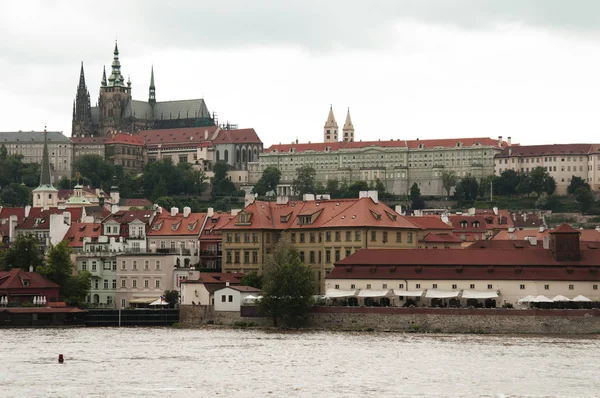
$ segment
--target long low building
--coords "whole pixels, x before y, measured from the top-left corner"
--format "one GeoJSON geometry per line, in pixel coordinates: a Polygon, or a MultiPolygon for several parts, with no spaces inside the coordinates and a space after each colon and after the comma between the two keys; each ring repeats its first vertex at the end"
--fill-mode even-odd
{"type": "Polygon", "coordinates": [[[444,300],[461,297],[490,298],[496,296],[495,305],[518,304],[519,300],[527,296],[544,296],[550,298],[561,295],[571,299],[582,295],[593,301],[600,301],[599,283],[600,250],[580,250],[580,233],[565,223],[551,232],[548,249],[505,249],[485,248],[469,250],[437,249],[401,249],[378,250],[364,249],[335,263],[335,269],[328,275],[326,284],[329,291],[384,291],[390,289],[400,299],[397,305],[403,305],[410,299],[422,297],[415,305],[432,305],[422,298],[439,299],[439,305],[445,304],[444,300]],[[402,291],[407,293],[402,297],[402,291]]]}

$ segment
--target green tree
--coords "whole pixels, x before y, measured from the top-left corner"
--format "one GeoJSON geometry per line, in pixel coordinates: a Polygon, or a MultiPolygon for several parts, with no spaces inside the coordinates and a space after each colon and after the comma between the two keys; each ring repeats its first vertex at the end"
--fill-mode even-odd
{"type": "Polygon", "coordinates": [[[174,207],[178,207],[176,200],[171,197],[167,196],[163,196],[156,199],[154,202],[160,206],[168,212],[170,211],[170,209],[174,207]]]}
{"type": "Polygon", "coordinates": [[[355,181],[347,187],[345,191],[342,193],[342,197],[347,198],[358,198],[359,196],[360,191],[367,191],[370,189],[369,184],[365,181],[355,181]]]}
{"type": "Polygon", "coordinates": [[[331,197],[332,198],[339,198],[341,193],[339,180],[335,179],[329,179],[331,180],[327,180],[325,187],[325,193],[328,193],[331,197]]]}
{"type": "Polygon", "coordinates": [[[79,157],[73,164],[73,172],[79,172],[81,176],[89,179],[91,187],[103,187],[106,189],[112,185],[112,180],[115,173],[115,169],[112,165],[105,161],[105,159],[98,155],[87,154],[79,157]]]}
{"type": "Polygon", "coordinates": [[[24,234],[22,235],[18,235],[14,243],[6,250],[0,258],[1,263],[0,268],[5,271],[14,268],[20,268],[28,272],[30,266],[33,266],[35,272],[43,263],[43,257],[41,252],[40,252],[38,239],[33,234],[24,234]]]}
{"type": "Polygon", "coordinates": [[[260,302],[260,309],[267,316],[272,318],[275,326],[280,324],[287,327],[299,327],[305,324],[309,312],[313,304],[313,294],[315,294],[315,285],[311,268],[300,261],[299,253],[288,241],[282,240],[275,245],[271,253],[266,256],[263,275],[263,297],[260,302]]]}
{"type": "Polygon", "coordinates": [[[258,195],[263,196],[270,192],[276,192],[276,188],[280,181],[281,177],[281,171],[277,168],[273,166],[269,166],[264,169],[261,177],[253,189],[251,193],[258,193],[258,195]]]}
{"type": "Polygon", "coordinates": [[[258,289],[262,289],[263,281],[262,276],[255,272],[251,272],[247,274],[240,280],[242,285],[254,287],[258,289]]]}
{"type": "Polygon", "coordinates": [[[458,179],[455,172],[453,171],[443,171],[442,174],[442,185],[447,194],[447,198],[451,197],[450,196],[451,190],[455,187],[458,180],[458,179]]]}
{"type": "Polygon", "coordinates": [[[31,198],[31,191],[25,184],[11,183],[8,186],[3,188],[0,192],[0,203],[5,206],[18,207],[23,207],[30,204],[31,198]]]}
{"type": "Polygon", "coordinates": [[[177,303],[178,305],[179,301],[180,295],[178,291],[176,290],[166,290],[163,294],[163,296],[164,300],[168,303],[170,308],[174,308],[177,303]]]}
{"type": "Polygon", "coordinates": [[[494,192],[499,195],[509,196],[517,194],[516,186],[521,182],[521,177],[515,170],[509,169],[502,172],[500,176],[496,180],[494,186],[494,192]]]}
{"type": "Polygon", "coordinates": [[[296,195],[301,196],[307,194],[315,193],[316,189],[315,185],[316,173],[315,169],[310,166],[306,165],[296,169],[297,174],[296,179],[292,181],[292,188],[295,194],[296,195]]]}
{"type": "Polygon", "coordinates": [[[533,169],[528,175],[528,178],[531,191],[532,192],[536,193],[538,197],[543,193],[547,193],[548,195],[552,195],[556,187],[556,183],[550,175],[549,172],[542,167],[538,166],[533,169]]]}
{"type": "Polygon", "coordinates": [[[475,177],[470,176],[462,178],[457,185],[456,192],[461,194],[460,198],[465,199],[463,200],[473,201],[477,199],[479,185],[475,177]]]}
{"type": "Polygon", "coordinates": [[[413,183],[412,187],[411,185],[409,196],[411,200],[415,200],[413,199],[418,198],[421,196],[420,188],[419,188],[417,183],[413,183]]]}
{"type": "Polygon", "coordinates": [[[72,252],[68,245],[67,241],[63,241],[58,244],[50,247],[48,254],[48,259],[46,265],[38,267],[38,272],[43,276],[60,286],[60,297],[62,301],[66,301],[70,305],[81,306],[85,301],[90,289],[91,275],[88,271],[80,271],[76,276],[73,273],[75,269],[70,256],[72,252]]]}
{"type": "Polygon", "coordinates": [[[576,176],[572,176],[570,184],[567,189],[567,193],[570,195],[575,194],[578,189],[582,187],[589,189],[590,189],[590,187],[588,183],[583,180],[583,178],[576,176]]]}
{"type": "Polygon", "coordinates": [[[589,187],[580,186],[575,193],[576,200],[580,205],[581,211],[586,214],[592,208],[596,201],[594,195],[589,187]]]}
{"type": "Polygon", "coordinates": [[[478,193],[478,197],[482,198],[486,198],[490,197],[491,190],[493,189],[493,185],[496,181],[496,177],[492,175],[486,177],[481,179],[479,182],[478,193]]]}
{"type": "Polygon", "coordinates": [[[229,164],[223,161],[218,161],[213,168],[214,176],[212,180],[213,188],[213,195],[220,196],[229,196],[233,194],[235,190],[235,186],[228,176],[228,172],[230,168],[229,164]]]}
{"type": "Polygon", "coordinates": [[[72,187],[72,180],[69,178],[65,176],[64,176],[58,181],[57,186],[57,188],[60,189],[71,189],[72,187]]]}

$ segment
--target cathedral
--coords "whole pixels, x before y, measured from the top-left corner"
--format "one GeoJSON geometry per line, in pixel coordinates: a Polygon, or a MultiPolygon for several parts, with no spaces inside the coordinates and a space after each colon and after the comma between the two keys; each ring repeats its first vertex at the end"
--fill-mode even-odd
{"type": "Polygon", "coordinates": [[[122,132],[134,134],[141,130],[215,126],[214,118],[210,114],[203,99],[182,100],[157,102],[153,68],[152,67],[147,101],[134,100],[132,97],[131,80],[125,81],[122,74],[117,43],[115,42],[111,72],[107,79],[105,67],[102,77],[97,105],[92,108],[89,93],[85,80],[84,70],[82,62],[76,97],[73,106],[72,137],[103,137],[122,132]]]}

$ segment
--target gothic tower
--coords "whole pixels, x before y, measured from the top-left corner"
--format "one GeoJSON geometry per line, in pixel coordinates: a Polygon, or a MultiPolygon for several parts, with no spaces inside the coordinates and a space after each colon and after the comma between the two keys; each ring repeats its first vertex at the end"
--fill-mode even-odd
{"type": "Polygon", "coordinates": [[[348,109],[347,115],[345,123],[343,127],[343,141],[348,142],[353,142],[354,140],[354,128],[351,120],[349,108],[348,109]]]}
{"type": "Polygon", "coordinates": [[[52,185],[51,176],[51,172],[47,140],[47,133],[45,128],[44,131],[44,142],[40,180],[40,185],[32,191],[33,197],[33,207],[47,209],[51,207],[57,206],[58,190],[52,185]]]}
{"type": "Polygon", "coordinates": [[[335,119],[332,108],[330,105],[330,111],[326,122],[324,126],[324,142],[338,142],[338,125],[335,119]]]}
{"type": "Polygon", "coordinates": [[[72,134],[73,137],[89,136],[93,135],[92,128],[92,122],[90,96],[85,81],[83,62],[82,61],[81,66],[79,84],[78,83],[76,98],[73,105],[72,134]]]}
{"type": "Polygon", "coordinates": [[[148,101],[152,107],[156,102],[156,99],[155,90],[156,92],[154,80],[153,66],[152,65],[151,72],[151,77],[149,89],[149,97],[148,101]]]}
{"type": "Polygon", "coordinates": [[[118,47],[116,41],[113,56],[114,54],[111,73],[107,80],[104,72],[100,91],[98,104],[99,108],[99,136],[105,136],[118,132],[123,128],[128,128],[121,125],[126,104],[131,100],[131,81],[125,82],[121,70],[118,47]]]}

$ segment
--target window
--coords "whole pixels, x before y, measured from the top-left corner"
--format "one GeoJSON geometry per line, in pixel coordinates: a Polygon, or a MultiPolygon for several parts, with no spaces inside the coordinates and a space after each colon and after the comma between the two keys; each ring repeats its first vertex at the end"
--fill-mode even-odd
{"type": "Polygon", "coordinates": [[[340,261],[340,250],[335,250],[335,261],[338,262],[340,261]]]}
{"type": "Polygon", "coordinates": [[[137,280],[135,279],[133,280],[132,281],[132,286],[133,288],[137,288],[137,280]]]}
{"type": "Polygon", "coordinates": [[[371,284],[367,284],[366,287],[366,289],[371,289],[371,284]]]}
{"type": "Polygon", "coordinates": [[[520,287],[521,290],[524,290],[525,289],[525,285],[523,284],[521,284],[520,287]]]}
{"type": "Polygon", "coordinates": [[[240,243],[241,235],[240,233],[235,233],[235,243],[240,243]]]}
{"type": "Polygon", "coordinates": [[[144,281],[144,288],[149,288],[149,281],[150,280],[146,279],[144,281]]]}
{"type": "Polygon", "coordinates": [[[330,263],[331,261],[331,254],[330,250],[327,250],[325,251],[326,255],[326,263],[330,263]]]}
{"type": "Polygon", "coordinates": [[[402,289],[404,288],[404,284],[399,284],[399,288],[402,289]]]}
{"type": "Polygon", "coordinates": [[[156,260],[156,262],[155,266],[156,270],[160,270],[161,269],[160,260],[156,260]]]}
{"type": "Polygon", "coordinates": [[[292,243],[296,243],[296,234],[292,232],[290,235],[290,239],[292,243]]]}
{"type": "Polygon", "coordinates": [[[248,251],[244,251],[244,263],[249,263],[250,256],[250,252],[248,251]]]}
{"type": "Polygon", "coordinates": [[[413,233],[411,232],[407,232],[407,243],[412,243],[413,241],[413,233]]]}
{"type": "Polygon", "coordinates": [[[420,289],[421,287],[421,285],[420,284],[416,284],[415,287],[416,289],[420,289]]]}
{"type": "Polygon", "coordinates": [[[475,285],[474,284],[470,284],[470,289],[475,289],[475,285]]]}
{"type": "Polygon", "coordinates": [[[250,233],[244,233],[244,243],[250,243],[250,233]]]}
{"type": "Polygon", "coordinates": [[[372,243],[374,241],[376,241],[376,237],[377,235],[376,231],[371,231],[371,239],[372,243]]]}
{"type": "Polygon", "coordinates": [[[335,231],[335,241],[337,242],[341,241],[341,232],[339,231],[335,231]]]}
{"type": "Polygon", "coordinates": [[[231,243],[232,241],[232,235],[231,233],[227,233],[226,236],[226,242],[231,243]]]}
{"type": "Polygon", "coordinates": [[[314,264],[315,262],[315,253],[314,251],[310,251],[310,253],[309,260],[311,264],[314,264]]]}
{"type": "Polygon", "coordinates": [[[135,260],[133,260],[132,268],[133,270],[137,270],[137,261],[135,260]]]}
{"type": "Polygon", "coordinates": [[[572,285],[569,285],[569,290],[574,290],[574,285],[570,284],[572,285]]]}
{"type": "Polygon", "coordinates": [[[158,279],[156,280],[155,281],[155,286],[156,288],[160,288],[160,280],[158,279]]]}
{"type": "Polygon", "coordinates": [[[121,288],[126,288],[126,279],[121,279],[121,288]]]}
{"type": "Polygon", "coordinates": [[[258,253],[257,251],[253,251],[252,254],[252,263],[254,264],[258,263],[258,253]]]}
{"type": "Polygon", "coordinates": [[[331,242],[331,232],[329,231],[327,232],[326,233],[326,242],[331,242]]]}
{"type": "Polygon", "coordinates": [[[228,302],[233,302],[233,295],[229,295],[228,298],[228,302]]]}
{"type": "Polygon", "coordinates": [[[382,284],[382,288],[385,289],[387,289],[387,284],[382,284]]]}
{"type": "Polygon", "coordinates": [[[335,287],[335,289],[339,289],[339,284],[336,284],[335,287]]]}
{"type": "Polygon", "coordinates": [[[127,261],[123,260],[121,266],[121,270],[126,270],[126,262],[127,261]]]}
{"type": "Polygon", "coordinates": [[[221,302],[226,302],[226,295],[221,295],[221,302]]]}
{"type": "Polygon", "coordinates": [[[226,263],[229,264],[231,263],[232,259],[231,251],[227,250],[229,251],[226,251],[226,263]]]}
{"type": "Polygon", "coordinates": [[[240,262],[240,253],[239,251],[235,251],[234,254],[234,263],[239,264],[240,262]]]}
{"type": "Polygon", "coordinates": [[[355,289],[356,288],[355,284],[351,284],[351,289],[355,289]]]}
{"type": "Polygon", "coordinates": [[[437,284],[433,284],[432,287],[433,289],[437,289],[438,285],[437,284]]]}
{"type": "Polygon", "coordinates": [[[351,241],[351,231],[346,231],[345,236],[345,240],[348,241],[346,242],[351,241]]]}
{"type": "Polygon", "coordinates": [[[149,262],[147,259],[144,263],[144,268],[145,270],[149,270],[149,262]]]}
{"type": "Polygon", "coordinates": [[[359,231],[355,231],[355,236],[354,240],[356,241],[360,241],[361,239],[361,232],[359,231]]]}
{"type": "Polygon", "coordinates": [[[103,282],[103,286],[106,291],[109,287],[109,282],[108,280],[104,280],[103,282]]]}
{"type": "Polygon", "coordinates": [[[305,255],[304,251],[301,251],[299,252],[300,260],[303,264],[305,260],[305,255]]]}
{"type": "Polygon", "coordinates": [[[456,284],[452,284],[452,289],[457,289],[457,285],[456,284]]]}
{"type": "Polygon", "coordinates": [[[544,289],[547,290],[549,290],[549,286],[547,283],[545,286],[544,284],[544,289]]]}
{"type": "Polygon", "coordinates": [[[252,242],[254,243],[258,243],[258,233],[252,233],[252,242]]]}
{"type": "Polygon", "coordinates": [[[401,232],[396,232],[396,242],[398,243],[402,242],[401,236],[401,232]]]}
{"type": "Polygon", "coordinates": [[[116,289],[117,287],[117,283],[116,279],[113,279],[112,282],[112,289],[116,289]]]}
{"type": "Polygon", "coordinates": [[[311,243],[315,243],[316,239],[316,236],[314,232],[310,232],[309,235],[310,244],[311,243]]]}
{"type": "Polygon", "coordinates": [[[387,242],[388,234],[388,232],[382,232],[382,242],[385,243],[387,242]]]}
{"type": "Polygon", "coordinates": [[[593,285],[593,290],[598,290],[598,285],[596,284],[593,285]]]}
{"type": "Polygon", "coordinates": [[[94,261],[92,261],[92,271],[96,271],[97,269],[97,263],[94,259],[94,261]]]}
{"type": "Polygon", "coordinates": [[[493,287],[493,285],[492,284],[488,284],[487,287],[488,289],[492,289],[493,287]]]}
{"type": "Polygon", "coordinates": [[[84,271],[87,271],[87,261],[82,261],[81,265],[81,269],[84,271]]]}

